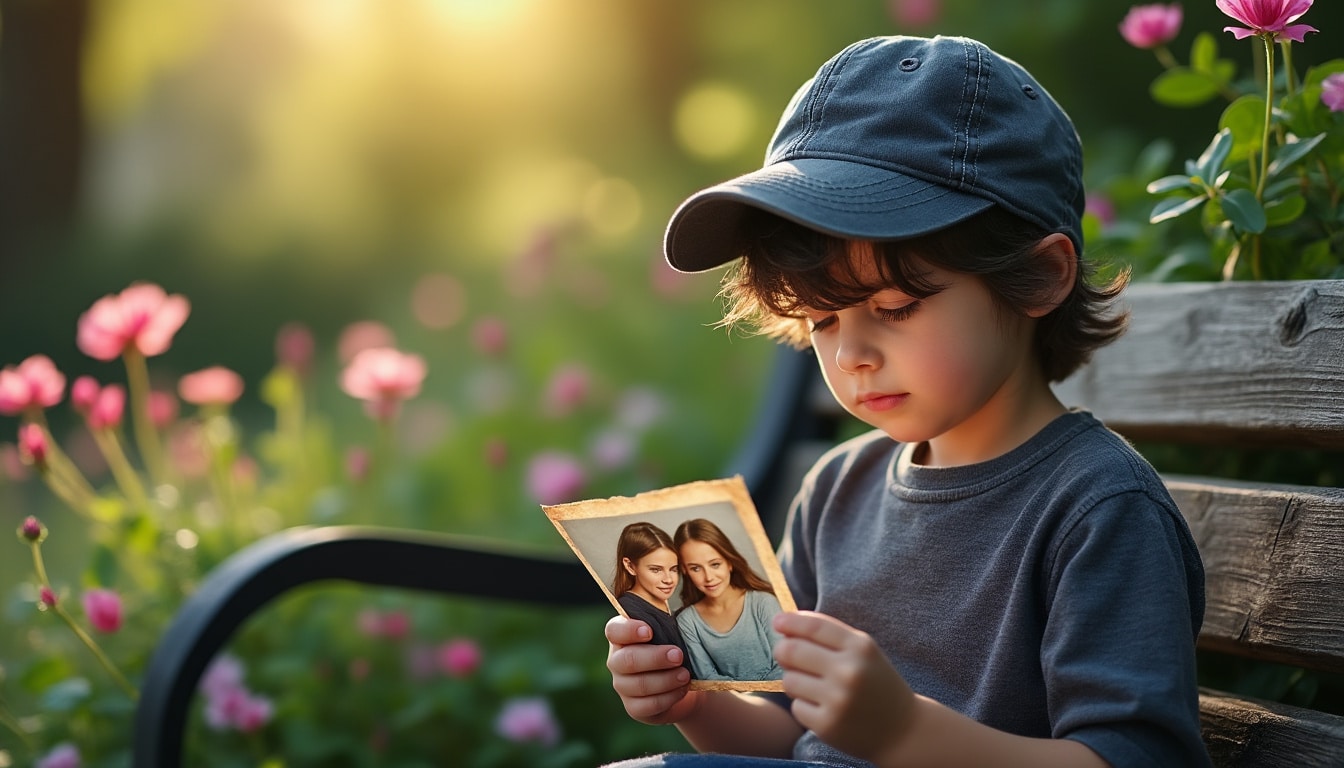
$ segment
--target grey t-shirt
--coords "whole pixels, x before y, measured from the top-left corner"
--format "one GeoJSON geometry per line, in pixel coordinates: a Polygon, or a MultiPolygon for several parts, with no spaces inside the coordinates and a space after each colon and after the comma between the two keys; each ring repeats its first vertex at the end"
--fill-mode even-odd
{"type": "Polygon", "coordinates": [[[773,647],[779,636],[772,627],[771,618],[781,610],[779,600],[770,592],[751,590],[746,592],[742,615],[728,632],[718,632],[705,623],[693,606],[688,606],[678,611],[677,620],[696,679],[752,681],[781,679],[783,671],[773,657],[773,647]]]}
{"type": "MultiPolygon", "coordinates": [[[[898,444],[876,430],[834,448],[809,473],[794,504],[780,554],[782,569],[800,609],[817,609],[871,635],[914,690],[992,727],[1024,736],[1070,738],[1083,742],[1114,766],[1202,766],[1210,762],[1200,737],[1194,645],[1204,608],[1203,566],[1187,526],[1155,471],[1121,438],[1084,411],[1061,415],[1026,443],[996,459],[972,466],[933,469],[910,462],[915,445],[898,444]]],[[[867,765],[827,746],[808,731],[795,746],[795,758],[844,765],[867,765]]]]}

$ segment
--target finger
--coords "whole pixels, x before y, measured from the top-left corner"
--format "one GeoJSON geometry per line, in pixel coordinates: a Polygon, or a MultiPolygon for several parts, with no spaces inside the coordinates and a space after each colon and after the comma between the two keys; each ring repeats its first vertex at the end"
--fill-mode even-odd
{"type": "Polygon", "coordinates": [[[824,614],[808,611],[782,612],[773,617],[773,627],[782,635],[786,637],[802,638],[827,648],[838,650],[844,648],[850,641],[857,631],[840,621],[824,614]]]}
{"type": "Polygon", "coordinates": [[[688,688],[691,677],[688,670],[679,667],[671,670],[657,670],[635,674],[613,674],[613,688],[624,699],[656,698],[688,688]]]}
{"type": "Polygon", "coordinates": [[[836,691],[836,686],[823,677],[793,670],[786,670],[782,679],[784,690],[787,695],[796,701],[802,701],[819,706],[827,703],[836,691]]]}
{"type": "Polygon", "coordinates": [[[649,645],[644,642],[615,648],[609,655],[607,665],[609,670],[614,674],[632,675],[654,671],[674,669],[682,669],[683,653],[677,646],[667,645],[649,645]]]}
{"type": "Polygon", "coordinates": [[[605,625],[605,636],[609,642],[618,645],[624,645],[648,642],[652,637],[652,631],[648,624],[642,621],[618,615],[611,618],[605,625]]]}
{"type": "Polygon", "coordinates": [[[777,642],[773,650],[774,657],[785,670],[797,671],[815,676],[821,676],[841,659],[841,654],[834,650],[818,644],[804,637],[786,637],[777,642]]]}

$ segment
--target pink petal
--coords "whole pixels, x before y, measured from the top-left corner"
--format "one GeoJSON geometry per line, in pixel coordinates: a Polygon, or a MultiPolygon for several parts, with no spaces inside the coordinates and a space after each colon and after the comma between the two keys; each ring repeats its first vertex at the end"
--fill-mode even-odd
{"type": "Polygon", "coordinates": [[[1308,25],[1292,25],[1286,27],[1279,32],[1280,35],[1289,39],[1295,42],[1304,42],[1306,33],[1310,32],[1315,33],[1319,31],[1315,28],[1308,25]]]}
{"type": "Polygon", "coordinates": [[[183,326],[190,312],[190,305],[186,298],[180,295],[172,295],[163,300],[153,313],[147,316],[144,324],[136,338],[136,346],[144,356],[154,356],[167,351],[176,332],[183,326]]]}
{"type": "Polygon", "coordinates": [[[228,405],[234,403],[241,395],[244,389],[243,379],[236,373],[229,369],[219,366],[214,366],[183,376],[179,382],[179,395],[184,401],[197,405],[228,405]]]}
{"type": "Polygon", "coordinates": [[[117,297],[109,295],[98,300],[79,317],[77,325],[77,346],[86,354],[95,359],[107,361],[115,359],[121,355],[130,338],[124,332],[125,326],[117,297]]]}
{"type": "Polygon", "coordinates": [[[1254,36],[1258,33],[1255,30],[1237,27],[1228,26],[1222,31],[1230,32],[1234,35],[1235,39],[1239,40],[1254,36]]]}

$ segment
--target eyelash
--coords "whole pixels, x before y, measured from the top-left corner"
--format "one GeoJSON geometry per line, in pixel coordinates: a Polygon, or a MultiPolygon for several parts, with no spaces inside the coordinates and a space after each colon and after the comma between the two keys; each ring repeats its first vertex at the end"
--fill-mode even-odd
{"type": "MultiPolygon", "coordinates": [[[[898,308],[891,309],[879,308],[875,310],[879,318],[886,322],[900,322],[909,318],[920,306],[922,302],[917,300],[898,308]]],[[[835,315],[831,315],[811,324],[810,333],[816,333],[825,329],[835,320],[835,315]]]]}

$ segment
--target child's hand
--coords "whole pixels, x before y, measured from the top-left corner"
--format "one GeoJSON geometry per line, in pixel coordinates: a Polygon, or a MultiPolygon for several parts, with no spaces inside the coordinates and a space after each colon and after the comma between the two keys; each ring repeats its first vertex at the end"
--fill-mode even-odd
{"type": "Polygon", "coordinates": [[[783,680],[786,693],[793,697],[792,712],[799,723],[815,732],[823,741],[843,751],[874,762],[881,762],[881,756],[891,752],[906,732],[915,703],[914,693],[871,638],[831,617],[812,611],[775,615],[773,626],[784,638],[775,645],[774,655],[785,671],[783,680]]]}
{"type": "Polygon", "coordinates": [[[652,633],[647,623],[617,615],[606,624],[605,634],[610,644],[607,665],[613,676],[613,687],[619,695],[628,714],[638,721],[650,724],[673,723],[683,719],[695,709],[702,692],[689,692],[690,672],[682,665],[683,651],[674,645],[648,645],[652,633]]]}

